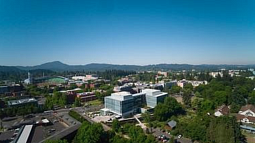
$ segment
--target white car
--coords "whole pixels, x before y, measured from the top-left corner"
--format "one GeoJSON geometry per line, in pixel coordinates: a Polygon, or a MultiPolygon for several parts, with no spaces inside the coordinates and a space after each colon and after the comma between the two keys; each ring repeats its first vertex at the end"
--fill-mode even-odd
{"type": "Polygon", "coordinates": [[[183,135],[178,135],[178,138],[181,138],[182,136],[183,135]]]}

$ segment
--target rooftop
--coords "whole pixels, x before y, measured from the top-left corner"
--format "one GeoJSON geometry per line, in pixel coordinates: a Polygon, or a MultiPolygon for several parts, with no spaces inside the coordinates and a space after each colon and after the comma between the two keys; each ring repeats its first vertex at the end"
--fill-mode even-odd
{"type": "Polygon", "coordinates": [[[172,128],[176,126],[177,122],[173,120],[172,120],[166,124],[168,124],[168,126],[170,126],[172,128]]]}
{"type": "Polygon", "coordinates": [[[27,99],[13,100],[8,101],[8,105],[15,105],[27,103],[37,102],[38,101],[34,98],[27,98],[27,99]]]}
{"type": "Polygon", "coordinates": [[[85,96],[94,95],[96,93],[92,92],[83,92],[81,93],[76,93],[80,96],[85,96]]]}
{"type": "Polygon", "coordinates": [[[161,90],[151,89],[145,89],[141,91],[143,92],[141,93],[146,93],[146,95],[157,97],[160,96],[167,94],[167,93],[159,91],[161,90]]]}
{"type": "Polygon", "coordinates": [[[243,111],[249,110],[253,111],[255,114],[255,107],[253,105],[249,104],[248,105],[242,106],[240,110],[240,111],[245,112],[243,111]]]}
{"type": "Polygon", "coordinates": [[[140,96],[146,94],[144,93],[137,93],[135,94],[131,95],[133,96],[140,96]]]}
{"type": "Polygon", "coordinates": [[[33,125],[26,125],[23,130],[20,136],[19,137],[18,141],[16,142],[19,143],[23,143],[27,142],[28,139],[30,134],[33,127],[33,125]]]}
{"type": "Polygon", "coordinates": [[[123,92],[125,91],[122,92],[112,93],[111,96],[106,97],[106,98],[110,98],[116,100],[122,101],[132,99],[133,98],[131,94],[128,92],[123,92]]]}
{"type": "Polygon", "coordinates": [[[70,90],[66,90],[60,91],[61,93],[72,92],[82,90],[81,88],[77,88],[70,90]]]}

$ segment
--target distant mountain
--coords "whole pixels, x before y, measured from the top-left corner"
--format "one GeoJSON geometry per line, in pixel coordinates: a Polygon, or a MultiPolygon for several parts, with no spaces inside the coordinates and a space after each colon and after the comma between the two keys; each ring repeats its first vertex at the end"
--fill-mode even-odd
{"type": "Polygon", "coordinates": [[[22,72],[22,70],[16,67],[10,66],[0,66],[0,72],[22,72]]]}
{"type": "Polygon", "coordinates": [[[70,66],[59,61],[53,61],[55,62],[50,62],[39,65],[33,66],[18,66],[17,68],[24,70],[28,70],[43,69],[52,70],[56,71],[60,71],[65,70],[70,68],[70,66]]]}
{"type": "Polygon", "coordinates": [[[59,61],[53,61],[55,62],[50,62],[43,64],[35,66],[22,66],[12,67],[14,68],[24,70],[30,70],[43,69],[55,71],[95,71],[114,70],[130,70],[139,71],[158,70],[166,70],[164,71],[173,70],[189,70],[193,69],[200,70],[209,70],[228,69],[234,69],[251,68],[255,68],[255,65],[200,65],[180,64],[163,64],[147,65],[143,66],[135,65],[123,65],[107,64],[93,63],[85,65],[68,65],[63,63],[59,61]]]}
{"type": "MultiPolygon", "coordinates": [[[[0,66],[0,81],[3,80],[10,80],[18,82],[27,78],[27,72],[28,72],[27,70],[23,70],[16,67],[10,66],[0,66]]],[[[29,73],[32,73],[34,77],[42,77],[44,75],[48,76],[55,75],[56,72],[52,71],[53,70],[43,69],[34,69],[29,71],[31,72],[29,73]]]]}

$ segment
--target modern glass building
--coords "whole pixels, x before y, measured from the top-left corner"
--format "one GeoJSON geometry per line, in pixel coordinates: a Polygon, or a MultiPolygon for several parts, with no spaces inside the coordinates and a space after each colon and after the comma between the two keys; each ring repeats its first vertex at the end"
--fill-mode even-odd
{"type": "Polygon", "coordinates": [[[134,108],[133,106],[134,110],[134,115],[136,113],[140,113],[141,111],[141,109],[145,104],[146,106],[145,93],[139,93],[131,95],[133,96],[134,108]]]}
{"type": "Polygon", "coordinates": [[[141,112],[140,109],[145,105],[147,105],[149,107],[154,108],[158,103],[163,102],[166,96],[167,98],[168,94],[160,91],[161,90],[150,89],[146,89],[139,93],[135,94],[131,94],[128,92],[124,92],[112,93],[111,96],[108,96],[104,98],[105,104],[105,108],[101,110],[101,114],[103,115],[107,115],[108,112],[111,112],[115,114],[120,115],[123,117],[127,117],[141,112]]]}
{"type": "Polygon", "coordinates": [[[161,90],[149,89],[146,89],[142,90],[142,93],[146,94],[145,95],[146,103],[148,107],[154,108],[157,104],[161,102],[161,103],[164,102],[165,97],[169,96],[168,95],[167,93],[163,92],[159,91],[161,90]]]}
{"type": "Polygon", "coordinates": [[[112,93],[111,96],[109,96],[105,97],[105,108],[109,110],[109,111],[122,116],[128,116],[133,115],[133,109],[134,103],[133,96],[128,92],[120,92],[118,93],[112,93]]]}

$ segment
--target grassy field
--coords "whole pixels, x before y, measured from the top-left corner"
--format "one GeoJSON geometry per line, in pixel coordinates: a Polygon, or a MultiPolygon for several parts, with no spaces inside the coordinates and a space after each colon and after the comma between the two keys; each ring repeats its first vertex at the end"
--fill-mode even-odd
{"type": "Polygon", "coordinates": [[[92,100],[94,101],[89,101],[88,104],[93,106],[100,105],[103,103],[99,100],[92,100]]]}
{"type": "Polygon", "coordinates": [[[245,135],[246,139],[247,139],[247,143],[255,143],[255,134],[244,131],[242,131],[243,135],[245,135]]]}

